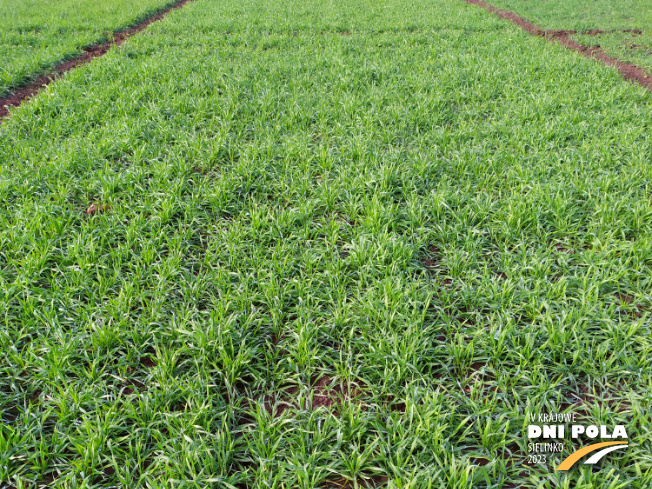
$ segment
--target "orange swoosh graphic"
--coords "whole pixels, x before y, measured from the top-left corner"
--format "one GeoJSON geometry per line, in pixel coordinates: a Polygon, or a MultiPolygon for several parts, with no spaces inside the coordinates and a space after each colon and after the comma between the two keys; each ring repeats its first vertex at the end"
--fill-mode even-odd
{"type": "Polygon", "coordinates": [[[615,445],[627,445],[629,442],[604,442],[590,445],[578,450],[567,457],[555,470],[568,470],[581,458],[587,454],[602,448],[615,445]]]}

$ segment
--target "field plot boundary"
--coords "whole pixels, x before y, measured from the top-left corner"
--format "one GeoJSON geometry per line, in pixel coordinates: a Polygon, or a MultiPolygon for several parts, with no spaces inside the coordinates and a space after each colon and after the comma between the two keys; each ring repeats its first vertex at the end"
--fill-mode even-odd
{"type": "MultiPolygon", "coordinates": [[[[566,48],[576,51],[585,56],[596,60],[608,66],[616,67],[624,79],[637,83],[652,93],[652,77],[644,68],[611,56],[598,46],[587,46],[579,44],[570,37],[573,34],[584,34],[593,35],[605,32],[596,29],[582,33],[574,31],[556,30],[547,30],[540,27],[517,14],[512,11],[496,8],[482,0],[463,0],[468,3],[485,9],[499,17],[510,21],[530,34],[550,40],[554,40],[566,48]]],[[[623,30],[623,32],[629,32],[640,33],[636,30],[623,30]]]]}
{"type": "Polygon", "coordinates": [[[60,76],[80,65],[87,63],[107,53],[111,47],[118,46],[130,37],[142,31],[153,23],[162,20],[170,11],[181,8],[193,0],[179,0],[173,4],[153,14],[138,24],[122,31],[113,33],[112,39],[106,42],[97,44],[84,49],[84,53],[73,59],[63,62],[55,67],[48,73],[41,75],[4,97],[0,98],[0,121],[10,115],[10,109],[20,106],[24,101],[29,99],[60,76]]]}

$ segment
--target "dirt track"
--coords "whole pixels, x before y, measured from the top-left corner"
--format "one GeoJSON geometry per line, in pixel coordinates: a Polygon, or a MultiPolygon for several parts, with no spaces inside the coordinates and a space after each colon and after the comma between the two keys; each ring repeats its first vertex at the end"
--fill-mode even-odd
{"type": "Polygon", "coordinates": [[[85,49],[84,53],[73,59],[62,63],[56,66],[51,72],[38,77],[9,95],[0,99],[0,119],[7,117],[10,113],[11,108],[20,106],[23,101],[30,98],[58,77],[63,74],[82,64],[89,62],[95,58],[103,56],[113,46],[119,45],[133,35],[143,30],[151,24],[162,19],[171,11],[182,7],[191,0],[180,0],[174,4],[148,18],[141,23],[126,30],[119,32],[113,34],[113,38],[109,41],[105,43],[95,45],[85,49]]]}
{"type": "MultiPolygon", "coordinates": [[[[623,77],[627,80],[635,82],[646,88],[652,92],[652,77],[642,68],[638,66],[618,59],[610,56],[598,47],[591,47],[582,45],[573,40],[570,36],[578,32],[573,31],[551,30],[545,30],[513,12],[496,8],[488,4],[482,0],[465,0],[467,3],[482,7],[503,19],[509,20],[527,32],[534,35],[557,41],[566,48],[574,50],[582,54],[587,57],[595,59],[606,65],[617,68],[623,77]]],[[[605,32],[598,30],[587,31],[586,34],[597,35],[605,32]]],[[[631,32],[638,35],[641,31],[633,30],[627,30],[626,32],[631,32]]]]}

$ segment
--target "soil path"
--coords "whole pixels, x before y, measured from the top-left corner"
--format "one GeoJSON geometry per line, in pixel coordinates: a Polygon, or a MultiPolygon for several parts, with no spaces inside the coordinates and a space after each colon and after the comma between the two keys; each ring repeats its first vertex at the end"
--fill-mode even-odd
{"type": "MultiPolygon", "coordinates": [[[[638,66],[610,56],[599,47],[595,46],[585,46],[578,43],[569,36],[578,32],[573,31],[545,30],[513,12],[496,8],[488,4],[482,0],[465,0],[467,3],[482,7],[501,18],[509,20],[530,34],[556,41],[563,46],[576,51],[587,57],[595,59],[606,65],[617,68],[623,77],[627,80],[635,82],[646,88],[652,92],[652,77],[642,68],[638,66]]],[[[587,34],[595,35],[605,33],[599,30],[587,31],[587,34]]],[[[631,32],[635,34],[640,34],[639,30],[628,30],[625,32],[631,32]]]]}
{"type": "Polygon", "coordinates": [[[69,71],[82,64],[89,62],[95,58],[103,56],[111,47],[119,45],[125,41],[126,39],[143,30],[151,24],[162,19],[172,10],[181,8],[187,3],[194,0],[179,0],[179,1],[149,17],[141,23],[125,30],[113,34],[113,38],[108,42],[85,48],[85,52],[76,58],[62,63],[58,65],[49,73],[42,75],[31,81],[26,85],[17,89],[6,97],[0,98],[0,120],[5,117],[9,116],[11,108],[20,106],[22,102],[30,98],[61,75],[69,71]]]}

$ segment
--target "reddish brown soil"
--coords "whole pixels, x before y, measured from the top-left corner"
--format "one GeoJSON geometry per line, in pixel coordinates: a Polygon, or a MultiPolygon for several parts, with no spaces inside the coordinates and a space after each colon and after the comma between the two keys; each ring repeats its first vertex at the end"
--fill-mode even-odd
{"type": "Polygon", "coordinates": [[[152,368],[157,366],[157,361],[151,358],[143,357],[145,358],[141,358],[140,363],[143,366],[147,368],[152,368]]]}
{"type": "MultiPolygon", "coordinates": [[[[357,481],[357,486],[368,489],[374,488],[389,481],[388,476],[373,476],[366,478],[359,478],[357,481]]],[[[351,481],[342,477],[338,478],[331,478],[327,480],[324,489],[353,489],[356,485],[351,481]]]]}
{"type": "MultiPolygon", "coordinates": [[[[643,68],[610,56],[597,46],[584,46],[573,40],[570,36],[578,33],[574,31],[550,30],[545,30],[513,12],[496,8],[481,0],[465,0],[467,3],[482,7],[501,18],[508,20],[533,35],[555,40],[564,47],[574,50],[587,57],[595,59],[606,65],[617,68],[625,79],[635,82],[652,92],[652,77],[643,68]]],[[[602,31],[597,29],[579,34],[599,35],[609,32],[630,32],[634,34],[641,34],[638,29],[630,29],[619,31],[602,31]]]]}
{"type": "MultiPolygon", "coordinates": [[[[334,381],[333,377],[326,375],[317,380],[313,379],[311,388],[312,394],[312,401],[311,408],[314,409],[321,407],[332,409],[338,408],[343,401],[358,399],[363,393],[360,387],[356,385],[350,385],[344,386],[334,381]]],[[[295,386],[279,390],[277,394],[268,395],[263,398],[263,406],[269,414],[275,417],[279,416],[289,409],[295,409],[300,408],[297,403],[294,397],[300,390],[295,386]]],[[[253,408],[250,403],[249,407],[253,408]]]]}
{"type": "Polygon", "coordinates": [[[191,0],[179,0],[178,2],[148,18],[141,23],[126,30],[119,32],[113,34],[113,38],[108,42],[89,47],[84,49],[84,53],[73,59],[62,63],[56,66],[50,73],[42,75],[7,96],[0,99],[0,119],[7,117],[10,113],[11,108],[20,106],[23,101],[30,98],[61,75],[82,64],[88,63],[95,58],[103,56],[111,47],[120,45],[128,38],[143,30],[151,24],[162,19],[171,11],[182,7],[191,0]]]}
{"type": "Polygon", "coordinates": [[[426,269],[431,270],[436,268],[440,265],[441,261],[441,251],[439,247],[433,245],[429,247],[429,253],[426,259],[422,261],[423,264],[426,269]]]}
{"type": "Polygon", "coordinates": [[[110,210],[111,208],[109,205],[105,204],[96,204],[94,203],[89,206],[85,212],[87,213],[85,214],[91,215],[100,212],[105,212],[110,210]]]}
{"type": "Polygon", "coordinates": [[[636,35],[641,35],[642,31],[638,29],[615,29],[607,30],[595,29],[586,31],[566,30],[548,30],[544,31],[547,37],[554,37],[577,34],[584,35],[593,36],[597,36],[606,34],[617,33],[630,33],[636,35]]]}

